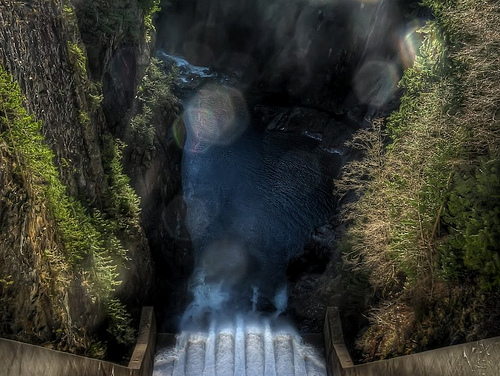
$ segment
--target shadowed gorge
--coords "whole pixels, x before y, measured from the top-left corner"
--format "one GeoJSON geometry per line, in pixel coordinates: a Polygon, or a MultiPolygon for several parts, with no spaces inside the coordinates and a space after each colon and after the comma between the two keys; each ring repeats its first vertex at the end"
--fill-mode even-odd
{"type": "MultiPolygon", "coordinates": [[[[156,0],[0,0],[0,358],[7,354],[7,366],[0,371],[23,375],[23,359],[30,354],[51,354],[47,359],[78,359],[64,351],[93,358],[81,362],[115,374],[144,372],[158,376],[286,376],[327,375],[341,367],[346,375],[380,367],[412,367],[425,358],[424,370],[453,352],[456,361],[440,364],[439,370],[456,366],[494,376],[500,363],[488,363],[497,350],[474,352],[474,359],[483,359],[480,367],[467,354],[477,348],[473,341],[493,341],[500,332],[500,166],[499,81],[500,5],[494,0],[156,0]],[[455,345],[460,346],[409,357],[404,355],[455,345]],[[353,367],[337,366],[342,352],[353,367]]],[[[75,369],[75,362],[58,365],[40,362],[50,376],[53,369],[75,369]]],[[[28,359],[29,367],[38,368],[36,360],[28,359]]]]}
{"type": "Polygon", "coordinates": [[[340,161],[339,155],[323,152],[316,141],[303,136],[285,135],[259,136],[250,129],[245,103],[236,90],[223,87],[206,86],[186,105],[185,116],[187,136],[183,157],[183,178],[184,198],[187,207],[186,225],[195,249],[197,267],[207,280],[222,284],[237,301],[240,294],[250,303],[253,289],[271,301],[279,289],[286,289],[285,269],[291,257],[297,255],[314,229],[326,222],[333,209],[331,180],[335,174],[333,160],[340,161]]]}
{"type": "MultiPolygon", "coordinates": [[[[313,269],[315,287],[335,254],[332,226],[315,238],[310,238],[319,226],[331,223],[335,209],[332,179],[337,176],[341,165],[352,156],[349,148],[344,147],[344,141],[381,107],[392,105],[401,62],[395,46],[381,43],[380,38],[403,24],[398,7],[393,3],[359,5],[348,1],[332,3],[312,3],[297,1],[285,6],[286,12],[280,13],[281,2],[204,2],[175,2],[160,13],[157,22],[157,55],[167,70],[173,68],[179,76],[172,89],[183,99],[187,140],[184,146],[182,166],[184,198],[186,202],[186,225],[194,247],[194,267],[198,272],[204,263],[210,263],[215,271],[203,272],[203,276],[216,281],[226,280],[237,285],[236,294],[248,302],[255,288],[260,291],[262,308],[274,310],[273,296],[287,284],[287,279],[294,279],[294,285],[288,291],[296,305],[305,295],[301,284],[311,282],[296,268],[302,255],[309,260],[303,267],[313,269]],[[225,259],[237,255],[227,272],[212,259],[225,259]],[[356,84],[356,66],[371,63],[358,74],[360,85],[356,84]],[[230,248],[218,253],[212,243],[230,248]],[[365,84],[362,74],[377,77],[365,84]],[[362,25],[367,26],[361,34],[354,33],[362,25]]],[[[319,332],[327,298],[322,295],[314,305],[315,315],[307,330],[319,332]]],[[[182,306],[166,308],[178,317],[182,315],[182,306]]],[[[295,318],[304,322],[309,320],[301,313],[295,318]]],[[[176,328],[174,318],[165,327],[176,328]]],[[[178,120],[174,125],[174,134],[180,128],[178,120]]],[[[336,273],[330,267],[327,273],[336,273]]]]}
{"type": "MultiPolygon", "coordinates": [[[[158,374],[195,374],[203,372],[244,375],[246,369],[251,374],[263,374],[258,361],[262,356],[266,376],[283,372],[283,367],[296,367],[298,374],[324,374],[324,368],[319,359],[315,360],[318,373],[306,373],[305,354],[309,351],[314,359],[313,350],[306,350],[297,337],[293,346],[297,350],[277,355],[296,361],[281,366],[275,363],[274,346],[280,347],[278,336],[271,328],[278,316],[286,312],[288,296],[287,292],[286,269],[290,259],[299,254],[314,228],[325,223],[333,214],[332,179],[340,165],[340,156],[320,149],[319,142],[303,135],[283,134],[267,135],[257,134],[252,128],[245,99],[238,89],[212,84],[203,86],[185,105],[184,118],[186,133],[182,162],[183,196],[186,206],[186,227],[194,248],[195,266],[190,281],[190,291],[193,297],[180,322],[181,333],[171,359],[167,362],[169,351],[158,356],[156,369],[158,374]],[[252,345],[246,344],[243,338],[253,332],[262,341],[252,345]],[[235,348],[209,349],[226,338],[235,348]],[[207,351],[193,351],[194,341],[207,351]],[[256,312],[269,313],[273,316],[267,319],[256,312]],[[227,361],[218,362],[214,358],[229,357],[227,361]],[[245,356],[251,357],[245,367],[245,356]],[[257,357],[253,365],[252,352],[257,357]],[[254,322],[249,327],[247,320],[254,322]]],[[[291,341],[296,332],[290,327],[286,332],[284,342],[291,341]]]]}
{"type": "MultiPolygon", "coordinates": [[[[289,284],[290,262],[304,255],[304,248],[317,228],[332,221],[335,210],[333,178],[337,177],[347,151],[341,141],[361,125],[362,118],[345,114],[357,105],[341,103],[350,96],[350,84],[329,95],[334,101],[318,100],[314,91],[355,78],[342,75],[341,68],[327,81],[314,76],[325,74],[314,53],[303,51],[305,60],[298,64],[311,70],[303,83],[293,89],[287,81],[298,77],[296,56],[291,49],[289,57],[284,57],[293,69],[276,66],[264,67],[252,40],[257,37],[243,33],[244,21],[233,29],[245,8],[258,19],[277,8],[247,3],[217,26],[221,35],[232,30],[235,38],[242,38],[239,45],[223,38],[203,40],[208,34],[198,34],[200,43],[190,56],[185,48],[196,31],[180,43],[168,38],[172,35],[181,35],[184,26],[173,25],[169,34],[165,25],[156,43],[164,49],[157,54],[166,67],[177,70],[178,78],[173,88],[183,99],[183,122],[186,134],[182,159],[182,179],[186,229],[192,242],[194,255],[193,274],[188,282],[191,300],[179,315],[176,329],[180,332],[174,349],[160,351],[156,359],[156,375],[210,374],[220,372],[224,374],[280,374],[290,367],[299,375],[326,373],[318,357],[318,370],[306,370],[308,348],[300,340],[291,346],[295,351],[280,353],[280,333],[286,332],[285,343],[298,336],[293,326],[282,326],[283,317],[294,317],[288,305],[289,296],[301,302],[306,296],[295,287],[301,283],[300,271],[293,284],[289,284]],[[208,61],[204,53],[210,50],[216,54],[221,42],[228,49],[221,53],[221,62],[208,61]],[[259,371],[244,359],[253,353],[268,366],[259,371]],[[266,339],[252,347],[237,338],[249,338],[253,334],[266,339]],[[275,354],[296,362],[275,364],[275,354]],[[238,55],[238,59],[231,62],[223,60],[229,55],[238,55]],[[231,346],[223,346],[224,337],[231,346]]],[[[366,101],[375,109],[387,103],[394,92],[396,69],[389,63],[389,74],[355,89],[364,94],[357,110],[367,111],[366,101]]],[[[296,38],[307,38],[322,28],[323,12],[330,6],[294,5],[299,22],[296,38]]],[[[330,227],[313,247],[312,254],[324,263],[312,276],[319,282],[331,258],[334,233],[330,227]]],[[[344,58],[361,59],[363,43],[339,46],[335,41],[325,42],[318,52],[330,56],[337,47],[334,60],[339,63],[344,58]]],[[[197,2],[198,17],[219,17],[229,4],[214,4],[206,8],[197,2]]],[[[320,330],[323,303],[315,302],[316,323],[304,325],[308,317],[301,317],[301,330],[320,330]]],[[[357,13],[355,9],[344,3],[333,9],[343,14],[357,13]]],[[[388,65],[380,61],[376,67],[363,74],[371,76],[388,65]]],[[[177,7],[179,20],[193,2],[177,7]]],[[[294,27],[293,18],[283,22],[284,27],[294,27]]],[[[251,33],[260,33],[256,27],[251,33]]]]}

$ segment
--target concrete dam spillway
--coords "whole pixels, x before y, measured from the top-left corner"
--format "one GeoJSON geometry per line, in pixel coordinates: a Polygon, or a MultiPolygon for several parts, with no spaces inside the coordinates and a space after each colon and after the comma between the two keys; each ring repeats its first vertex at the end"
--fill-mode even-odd
{"type": "Polygon", "coordinates": [[[233,320],[213,321],[209,324],[209,328],[204,331],[187,330],[182,332],[177,338],[177,346],[173,349],[165,349],[156,354],[153,376],[322,376],[326,375],[324,361],[311,346],[304,345],[298,333],[292,328],[286,325],[281,325],[274,320],[256,317],[237,315],[233,320]]]}

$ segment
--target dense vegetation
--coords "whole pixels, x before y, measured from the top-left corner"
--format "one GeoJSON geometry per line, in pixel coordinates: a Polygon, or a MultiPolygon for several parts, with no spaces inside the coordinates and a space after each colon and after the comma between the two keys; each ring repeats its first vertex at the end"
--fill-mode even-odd
{"type": "Polygon", "coordinates": [[[95,49],[95,53],[100,54],[99,58],[104,63],[108,63],[105,61],[109,56],[102,52],[108,49],[112,51],[122,44],[138,44],[145,33],[147,39],[150,39],[150,32],[154,30],[152,18],[159,9],[160,0],[120,0],[116,1],[100,0],[91,0],[81,1],[73,0],[76,11],[79,28],[84,42],[90,49],[95,49]]]}
{"type": "MultiPolygon", "coordinates": [[[[2,253],[6,258],[0,267],[0,294],[4,303],[0,309],[0,334],[5,337],[96,357],[105,357],[107,345],[117,356],[125,356],[135,338],[131,315],[116,293],[130,267],[140,267],[131,262],[127,248],[134,247],[134,253],[142,250],[138,245],[143,236],[139,221],[139,199],[129,184],[129,178],[123,173],[122,152],[124,145],[102,130],[99,154],[104,176],[94,177],[101,181],[97,202],[90,202],[84,194],[77,197],[66,188],[61,178],[62,171],[75,173],[73,163],[63,158],[57,158],[42,134],[42,124],[27,112],[22,94],[17,82],[0,65],[0,164],[3,181],[2,192],[8,194],[0,200],[0,215],[8,221],[1,226],[2,253]],[[20,232],[21,242],[12,243],[19,235],[10,236],[8,226],[16,226],[14,233],[20,232]],[[21,302],[24,292],[28,290],[29,300],[21,302]]],[[[158,0],[140,0],[129,7],[121,2],[74,2],[81,7],[93,7],[95,17],[102,17],[98,28],[84,29],[84,36],[95,38],[112,51],[120,41],[144,38],[144,32],[152,28],[151,16],[158,8],[158,0]],[[136,27],[133,33],[128,27],[136,27]]],[[[78,19],[73,7],[68,0],[63,7],[64,24],[68,28],[60,33],[69,38],[61,50],[67,52],[77,85],[86,94],[81,103],[74,105],[77,112],[76,120],[83,129],[92,122],[103,121],[101,106],[103,99],[102,85],[99,78],[92,80],[89,74],[87,52],[80,36],[79,22],[88,22],[89,18],[78,19]]]]}
{"type": "Polygon", "coordinates": [[[166,129],[165,123],[171,121],[175,116],[179,106],[179,101],[172,92],[171,88],[177,74],[174,68],[170,74],[166,74],[161,62],[157,58],[152,58],[138,89],[138,94],[139,108],[136,115],[131,119],[131,138],[134,140],[133,145],[134,149],[133,152],[147,158],[149,150],[154,149],[155,137],[163,137],[166,129]]]}
{"type": "MultiPolygon", "coordinates": [[[[122,173],[119,149],[111,138],[107,138],[105,165],[109,184],[108,195],[109,204],[103,213],[96,209],[90,210],[78,200],[68,195],[60,179],[58,170],[54,163],[54,154],[46,144],[41,133],[41,124],[26,112],[22,102],[22,96],[18,85],[0,66],[0,143],[7,146],[9,155],[14,159],[15,173],[23,184],[33,205],[45,206],[50,219],[54,222],[57,246],[43,249],[43,258],[49,266],[42,282],[47,284],[46,290],[51,292],[51,299],[53,303],[54,321],[58,322],[59,327],[53,334],[53,340],[58,348],[87,353],[96,356],[103,356],[106,346],[87,334],[85,328],[74,328],[67,316],[68,307],[63,304],[65,295],[73,282],[78,281],[93,304],[100,306],[109,317],[108,332],[112,334],[117,342],[128,343],[134,340],[133,331],[129,326],[130,316],[120,302],[113,296],[113,292],[120,283],[117,267],[125,262],[127,258],[126,251],[117,236],[138,226],[139,204],[138,198],[128,185],[128,178],[122,173]]],[[[2,289],[7,287],[15,281],[3,281],[2,289]]]]}
{"type": "Polygon", "coordinates": [[[361,130],[352,141],[352,146],[364,152],[364,158],[347,166],[338,187],[341,194],[354,191],[359,199],[344,206],[344,219],[349,225],[343,247],[346,272],[368,280],[371,293],[369,324],[359,338],[357,345],[365,360],[379,359],[500,334],[500,86],[500,3],[492,0],[467,1],[427,0],[425,4],[433,10],[435,19],[422,28],[423,42],[413,67],[406,70],[400,84],[404,92],[399,109],[386,120],[375,121],[372,128],[361,130]]]}

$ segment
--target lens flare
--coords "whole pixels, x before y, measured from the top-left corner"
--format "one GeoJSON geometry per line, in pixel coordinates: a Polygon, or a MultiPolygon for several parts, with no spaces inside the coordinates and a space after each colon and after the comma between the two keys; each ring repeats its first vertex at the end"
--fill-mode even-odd
{"type": "Polygon", "coordinates": [[[184,116],[184,121],[187,127],[188,139],[191,145],[191,151],[196,152],[201,152],[212,145],[229,145],[239,137],[247,127],[249,118],[245,100],[239,90],[225,86],[220,86],[211,84],[202,88],[188,104],[184,116]]]}
{"type": "Polygon", "coordinates": [[[402,33],[402,34],[399,38],[399,52],[401,61],[405,69],[412,66],[419,49],[422,42],[422,37],[419,31],[423,25],[423,21],[415,20],[408,25],[402,33]]]}
{"type": "Polygon", "coordinates": [[[399,79],[398,71],[396,65],[390,61],[378,60],[368,60],[363,64],[354,77],[354,87],[356,94],[361,102],[372,106],[378,108],[383,106],[391,99],[394,92],[396,90],[399,79]]]}
{"type": "Polygon", "coordinates": [[[185,126],[183,122],[182,117],[177,117],[174,121],[172,125],[172,132],[175,143],[181,150],[182,148],[183,150],[186,139],[186,131],[185,126]]]}

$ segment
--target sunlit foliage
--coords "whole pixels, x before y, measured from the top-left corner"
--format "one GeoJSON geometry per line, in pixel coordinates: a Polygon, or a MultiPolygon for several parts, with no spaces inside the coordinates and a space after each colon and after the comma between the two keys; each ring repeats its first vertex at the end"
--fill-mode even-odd
{"type": "Polygon", "coordinates": [[[173,82],[177,74],[174,70],[170,74],[166,74],[163,69],[162,64],[158,59],[152,58],[138,89],[138,97],[140,105],[140,109],[131,121],[131,129],[136,153],[143,154],[149,149],[153,148],[155,139],[156,130],[167,129],[169,124],[165,124],[165,119],[172,119],[179,105],[178,100],[171,90],[173,82]]]}
{"type": "Polygon", "coordinates": [[[358,191],[359,200],[345,208],[345,218],[350,224],[344,258],[351,271],[368,273],[375,297],[370,327],[357,342],[367,360],[387,357],[450,344],[460,340],[474,340],[483,336],[500,334],[498,295],[500,276],[499,195],[500,126],[497,118],[500,105],[500,89],[496,83],[500,81],[499,60],[500,31],[496,26],[500,25],[500,5],[494,1],[430,1],[426,4],[434,10],[436,18],[420,30],[424,38],[413,67],[407,69],[400,83],[404,91],[400,108],[387,119],[385,130],[377,124],[370,132],[363,130],[354,137],[354,145],[365,153],[365,158],[346,167],[343,180],[339,185],[344,193],[352,189],[358,191]]]}
{"type": "MultiPolygon", "coordinates": [[[[46,281],[54,286],[47,288],[53,291],[55,301],[63,297],[70,281],[66,279],[70,276],[81,282],[91,300],[96,304],[112,304],[115,311],[120,303],[111,297],[116,286],[120,284],[117,266],[126,260],[126,252],[116,236],[117,232],[137,224],[138,218],[138,199],[128,185],[128,181],[121,170],[120,155],[112,140],[108,140],[109,156],[108,172],[111,209],[103,213],[96,209],[89,211],[79,200],[67,195],[65,187],[60,180],[58,170],[54,163],[54,154],[46,144],[41,133],[41,124],[26,112],[18,84],[0,66],[0,143],[5,143],[15,161],[16,173],[23,183],[24,188],[29,190],[36,203],[47,207],[55,225],[61,249],[48,249],[44,251],[53,273],[46,281]]],[[[103,346],[90,338],[85,338],[85,333],[69,333],[76,330],[69,325],[60,327],[54,334],[60,348],[66,348],[96,356],[103,355],[103,346]],[[84,337],[77,340],[74,337],[79,335],[84,337]],[[82,346],[87,348],[79,349],[74,346],[82,346]],[[73,342],[65,346],[65,341],[73,342]]],[[[129,320],[126,315],[120,315],[125,321],[121,325],[129,326],[129,320]]],[[[13,284],[10,278],[6,283],[13,284]]],[[[116,319],[111,324],[116,325],[116,319]]]]}

